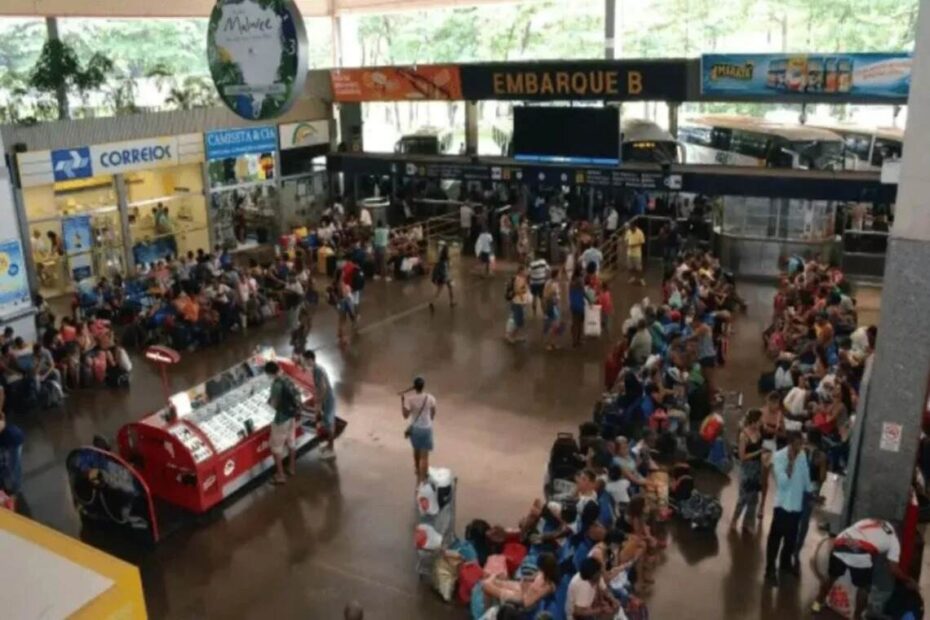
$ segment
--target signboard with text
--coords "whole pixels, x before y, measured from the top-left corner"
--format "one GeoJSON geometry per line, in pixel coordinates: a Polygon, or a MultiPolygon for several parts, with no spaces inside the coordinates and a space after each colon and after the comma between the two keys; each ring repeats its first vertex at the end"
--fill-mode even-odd
{"type": "Polygon", "coordinates": [[[276,128],[272,126],[255,127],[212,131],[205,133],[206,159],[210,161],[233,158],[249,154],[273,153],[277,151],[278,139],[276,128]]]}
{"type": "Polygon", "coordinates": [[[339,69],[329,72],[334,100],[338,102],[438,100],[459,100],[463,98],[459,67],[454,65],[420,65],[408,67],[384,67],[339,69]]]}
{"type": "Polygon", "coordinates": [[[292,0],[218,0],[211,14],[208,29],[207,55],[211,74],[221,100],[237,115],[248,120],[261,120],[275,118],[285,113],[303,91],[307,71],[308,57],[306,32],[300,11],[292,0]]]}
{"type": "Polygon", "coordinates": [[[98,176],[109,176],[128,172],[175,166],[202,161],[203,149],[201,134],[186,134],[174,136],[161,136],[127,141],[81,146],[44,151],[33,151],[16,154],[22,187],[28,187],[70,181],[98,176]]]}
{"type": "Polygon", "coordinates": [[[281,150],[286,150],[311,146],[328,145],[330,141],[329,120],[317,120],[279,125],[280,145],[281,150]]]}
{"type": "Polygon", "coordinates": [[[683,101],[686,95],[687,65],[685,61],[673,60],[639,61],[620,61],[599,60],[574,62],[556,61],[475,64],[461,66],[462,89],[465,100],[658,100],[683,101]]]}
{"type": "Polygon", "coordinates": [[[846,53],[813,53],[809,54],[707,54],[701,58],[701,90],[703,95],[746,96],[764,98],[779,98],[814,95],[824,99],[870,98],[906,101],[911,79],[911,55],[907,53],[876,53],[868,54],[846,53]]]}
{"type": "Polygon", "coordinates": [[[32,302],[25,267],[22,245],[18,239],[0,240],[0,316],[7,314],[11,311],[31,306],[32,302]]]}

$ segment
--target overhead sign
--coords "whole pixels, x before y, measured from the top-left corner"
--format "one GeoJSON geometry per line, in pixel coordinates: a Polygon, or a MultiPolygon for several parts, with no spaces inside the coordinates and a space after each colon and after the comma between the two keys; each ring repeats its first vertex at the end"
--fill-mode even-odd
{"type": "Polygon", "coordinates": [[[288,111],[303,90],[307,72],[308,55],[306,33],[300,11],[291,0],[219,0],[212,11],[208,29],[207,55],[212,78],[222,101],[236,114],[248,120],[262,120],[275,118],[288,111]]]}
{"type": "Polygon", "coordinates": [[[641,61],[558,61],[503,63],[486,63],[460,66],[462,89],[465,100],[589,100],[656,100],[683,101],[686,97],[687,65],[685,61],[671,60],[641,61]]]}
{"type": "Polygon", "coordinates": [[[247,154],[273,153],[277,151],[277,132],[274,126],[263,126],[237,129],[210,131],[205,134],[206,156],[208,161],[238,157],[247,154]]]}
{"type": "Polygon", "coordinates": [[[750,96],[764,98],[778,98],[816,95],[827,99],[866,98],[906,100],[910,84],[912,59],[909,53],[854,54],[712,54],[701,56],[701,88],[704,95],[750,96]]]}
{"type": "Polygon", "coordinates": [[[26,187],[87,178],[102,175],[113,175],[132,171],[174,166],[181,164],[203,161],[203,143],[201,134],[187,134],[179,136],[164,136],[128,141],[41,151],[18,153],[17,160],[22,186],[26,187]]]}
{"type": "Polygon", "coordinates": [[[338,69],[330,71],[330,76],[334,100],[338,102],[389,101],[444,100],[461,100],[463,96],[459,67],[455,65],[420,65],[408,67],[380,67],[365,69],[338,69]]]}
{"type": "Polygon", "coordinates": [[[280,146],[281,150],[329,144],[330,140],[329,120],[318,120],[279,125],[280,146]]]}

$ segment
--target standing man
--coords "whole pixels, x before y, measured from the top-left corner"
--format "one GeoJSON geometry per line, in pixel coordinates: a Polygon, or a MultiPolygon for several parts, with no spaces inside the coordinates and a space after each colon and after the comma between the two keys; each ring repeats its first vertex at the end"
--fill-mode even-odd
{"type": "Polygon", "coordinates": [[[269,360],[264,367],[265,372],[272,380],[270,395],[268,403],[276,412],[270,429],[270,449],[275,462],[275,474],[272,482],[277,485],[284,484],[286,480],[283,464],[285,450],[289,451],[288,473],[293,476],[296,472],[296,417],[301,406],[301,400],[299,392],[291,380],[282,374],[277,363],[269,360]]]}
{"type": "Polygon", "coordinates": [[[491,259],[493,255],[493,236],[484,228],[476,240],[475,247],[475,254],[478,258],[480,262],[484,267],[484,275],[487,277],[491,275],[491,259]]]}
{"type": "Polygon", "coordinates": [[[463,202],[460,207],[460,225],[463,248],[468,247],[469,244],[472,237],[472,230],[474,210],[468,202],[463,202]]]}
{"type": "Polygon", "coordinates": [[[317,416],[317,425],[326,432],[327,444],[320,452],[320,458],[324,460],[334,460],[336,456],[334,449],[334,444],[336,428],[335,421],[335,400],[330,380],[326,371],[316,363],[316,356],[314,350],[307,350],[303,352],[304,366],[311,374],[314,382],[314,400],[317,416]]]}
{"type": "Polygon", "coordinates": [[[377,280],[383,276],[386,281],[391,281],[391,277],[387,269],[387,253],[390,237],[390,229],[380,218],[373,232],[373,238],[372,242],[375,262],[375,270],[374,279],[377,280]]]}
{"type": "Polygon", "coordinates": [[[536,255],[529,265],[529,285],[532,296],[532,305],[534,317],[537,313],[537,304],[540,304],[545,311],[545,305],[543,302],[543,294],[546,283],[549,278],[550,267],[545,259],[540,255],[536,255]]]}
{"type": "Polygon", "coordinates": [[[436,400],[434,396],[425,392],[425,380],[421,377],[416,377],[413,382],[414,395],[407,397],[405,393],[401,395],[402,403],[402,413],[405,420],[412,419],[405,434],[409,438],[413,451],[415,470],[418,485],[426,481],[428,476],[429,460],[429,454],[433,449],[433,425],[437,410],[436,400]]]}
{"type": "Polygon", "coordinates": [[[643,273],[643,261],[642,250],[645,243],[645,237],[643,232],[638,226],[634,219],[627,226],[624,238],[627,250],[627,260],[628,268],[631,274],[629,283],[638,283],[643,287],[645,284],[643,273]]]}
{"type": "Polygon", "coordinates": [[[799,576],[799,568],[793,558],[805,494],[812,490],[809,466],[806,453],[803,449],[803,437],[799,431],[789,431],[786,438],[788,445],[774,454],[772,467],[776,483],[776,490],[773,519],[771,524],[767,541],[765,578],[770,585],[777,585],[776,566],[778,558],[780,571],[799,576]]]}

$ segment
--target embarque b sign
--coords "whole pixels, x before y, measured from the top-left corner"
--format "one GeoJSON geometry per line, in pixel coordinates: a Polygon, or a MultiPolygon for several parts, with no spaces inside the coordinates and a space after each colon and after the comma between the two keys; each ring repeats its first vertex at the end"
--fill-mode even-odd
{"type": "Polygon", "coordinates": [[[221,100],[237,115],[248,120],[265,120],[275,118],[288,111],[303,89],[307,72],[307,46],[305,29],[300,12],[292,0],[219,0],[212,11],[208,30],[207,53],[211,75],[221,100]]]}

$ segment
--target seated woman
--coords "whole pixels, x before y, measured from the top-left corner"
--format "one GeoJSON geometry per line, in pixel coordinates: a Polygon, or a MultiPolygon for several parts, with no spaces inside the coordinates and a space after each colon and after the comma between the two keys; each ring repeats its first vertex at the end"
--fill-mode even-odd
{"type": "Polygon", "coordinates": [[[482,615],[487,607],[488,600],[503,603],[513,603],[521,607],[526,611],[533,612],[547,598],[554,594],[560,579],[559,567],[555,556],[550,553],[542,553],[538,558],[537,562],[538,570],[532,579],[514,580],[508,579],[506,575],[490,575],[481,582],[481,594],[485,597],[484,605],[480,605],[482,615]]]}
{"type": "Polygon", "coordinates": [[[659,548],[659,542],[652,534],[646,513],[646,501],[644,495],[637,495],[631,499],[626,511],[617,521],[616,527],[637,545],[638,553],[635,565],[637,578],[634,587],[635,591],[640,592],[654,582],[652,574],[655,564],[655,556],[659,548]]]}
{"type": "Polygon", "coordinates": [[[619,599],[625,608],[635,603],[632,596],[632,574],[634,566],[646,552],[646,547],[642,541],[634,537],[628,537],[621,529],[611,529],[607,534],[602,542],[595,544],[588,556],[597,559],[604,568],[603,578],[613,594],[619,599]]]}

